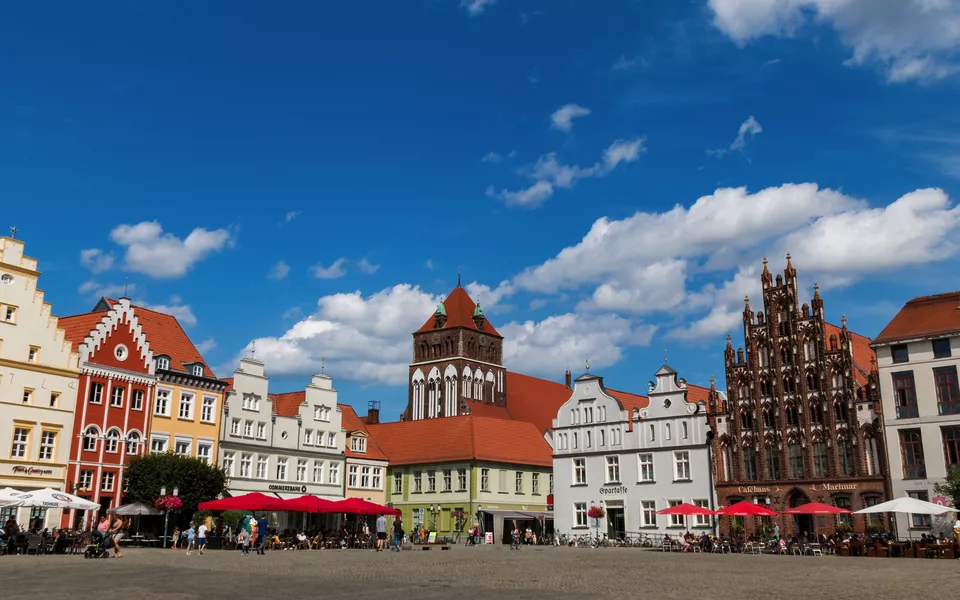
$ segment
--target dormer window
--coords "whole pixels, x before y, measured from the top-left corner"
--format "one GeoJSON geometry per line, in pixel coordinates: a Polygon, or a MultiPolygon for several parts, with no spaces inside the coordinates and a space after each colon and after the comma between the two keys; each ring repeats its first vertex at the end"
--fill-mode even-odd
{"type": "Polygon", "coordinates": [[[353,437],[351,441],[351,450],[355,452],[361,453],[365,453],[366,443],[366,438],[360,437],[353,437]]]}
{"type": "Polygon", "coordinates": [[[202,364],[196,364],[191,367],[191,371],[194,376],[199,377],[203,377],[204,373],[204,368],[202,364]]]}
{"type": "Polygon", "coordinates": [[[170,366],[170,361],[168,357],[164,356],[160,356],[155,359],[155,365],[157,370],[169,370],[170,366]]]}

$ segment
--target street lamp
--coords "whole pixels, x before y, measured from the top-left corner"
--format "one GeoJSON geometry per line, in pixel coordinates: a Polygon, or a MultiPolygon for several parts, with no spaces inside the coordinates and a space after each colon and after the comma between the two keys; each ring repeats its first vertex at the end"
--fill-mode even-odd
{"type": "MultiPolygon", "coordinates": [[[[169,514],[169,510],[165,510],[164,532],[163,537],[163,548],[166,549],[167,534],[168,528],[169,514]]],[[[176,497],[179,495],[179,489],[175,486],[172,491],[172,495],[176,497]]],[[[166,496],[166,486],[162,486],[160,492],[160,496],[166,496]]]]}
{"type": "Polygon", "coordinates": [[[478,525],[477,529],[478,533],[477,537],[477,541],[479,544],[481,539],[486,539],[484,538],[480,537],[484,535],[483,526],[483,512],[482,505],[478,505],[477,510],[477,519],[478,525]]]}

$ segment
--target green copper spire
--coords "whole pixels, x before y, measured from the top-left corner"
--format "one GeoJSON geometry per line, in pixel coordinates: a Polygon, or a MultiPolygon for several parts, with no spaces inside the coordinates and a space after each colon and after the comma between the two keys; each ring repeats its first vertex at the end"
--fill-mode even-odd
{"type": "Polygon", "coordinates": [[[481,308],[479,303],[477,303],[473,316],[476,317],[481,317],[483,316],[483,312],[481,308]]]}
{"type": "Polygon", "coordinates": [[[443,301],[440,301],[437,306],[436,312],[435,314],[446,316],[447,315],[443,301]]]}

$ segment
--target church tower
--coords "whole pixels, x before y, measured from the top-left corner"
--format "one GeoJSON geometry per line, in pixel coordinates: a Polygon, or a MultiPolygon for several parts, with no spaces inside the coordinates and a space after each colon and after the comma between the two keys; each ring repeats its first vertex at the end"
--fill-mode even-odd
{"type": "Polygon", "coordinates": [[[470,413],[470,402],[480,402],[502,406],[506,405],[506,376],[502,361],[503,338],[486,318],[480,306],[473,301],[459,283],[443,302],[439,303],[434,313],[413,335],[413,361],[409,368],[408,405],[402,416],[403,421],[459,415],[470,413]]]}

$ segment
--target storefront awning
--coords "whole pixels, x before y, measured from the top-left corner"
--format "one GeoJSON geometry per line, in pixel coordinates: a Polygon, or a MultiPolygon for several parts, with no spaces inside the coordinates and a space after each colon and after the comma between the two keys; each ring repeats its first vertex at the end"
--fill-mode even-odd
{"type": "Polygon", "coordinates": [[[546,511],[541,512],[529,511],[494,510],[493,510],[481,510],[485,514],[489,514],[495,517],[510,520],[537,520],[542,513],[544,520],[553,520],[553,513],[546,511]]]}

